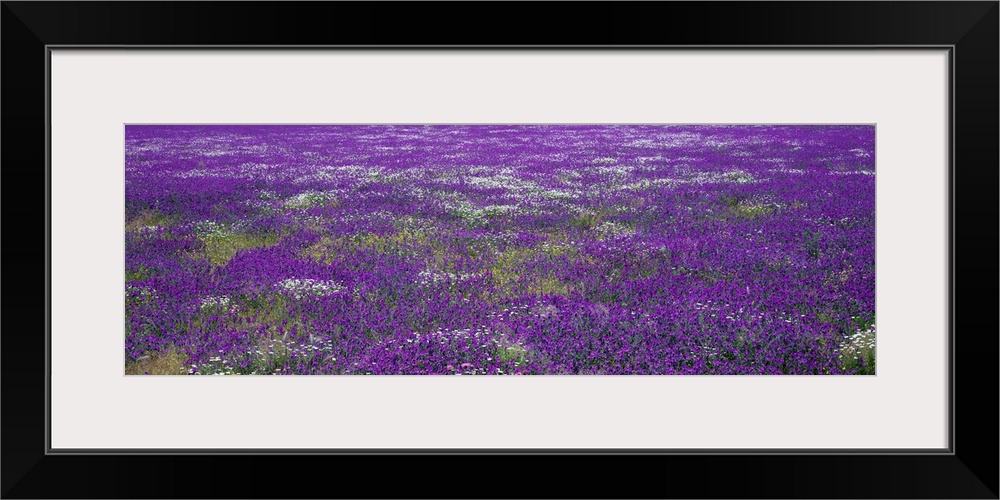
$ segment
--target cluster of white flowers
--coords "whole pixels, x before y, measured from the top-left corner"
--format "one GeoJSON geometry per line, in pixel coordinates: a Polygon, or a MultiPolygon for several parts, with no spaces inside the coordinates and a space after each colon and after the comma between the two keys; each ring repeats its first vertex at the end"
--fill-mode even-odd
{"type": "Polygon", "coordinates": [[[215,177],[222,177],[227,176],[225,172],[214,171],[203,168],[197,168],[192,170],[182,171],[178,171],[174,173],[174,177],[182,179],[215,177]]]}
{"type": "Polygon", "coordinates": [[[875,175],[874,171],[861,170],[853,171],[838,171],[832,170],[828,172],[831,175],[836,175],[840,176],[849,175],[875,175]]]}
{"type": "Polygon", "coordinates": [[[719,304],[711,300],[706,300],[705,303],[700,302],[696,302],[693,308],[696,310],[701,310],[716,309],[719,304]]]}
{"type": "Polygon", "coordinates": [[[491,205],[479,207],[463,199],[457,199],[444,201],[444,206],[452,213],[457,216],[468,221],[480,223],[485,222],[489,217],[516,212],[518,209],[518,205],[491,205]]]}
{"type": "Polygon", "coordinates": [[[652,161],[658,164],[671,162],[671,159],[664,157],[661,155],[656,156],[640,156],[635,159],[639,165],[636,169],[643,172],[655,171],[659,169],[656,165],[646,165],[652,161]]]}
{"type": "Polygon", "coordinates": [[[566,253],[577,249],[577,242],[571,240],[564,243],[558,242],[544,242],[538,247],[546,254],[553,255],[566,253]]]}
{"type": "MultiPolygon", "coordinates": [[[[311,357],[318,353],[330,353],[333,349],[333,340],[329,338],[310,333],[309,336],[309,343],[300,343],[292,340],[284,341],[280,341],[270,340],[266,346],[262,343],[257,346],[253,349],[247,351],[248,354],[254,355],[268,364],[275,360],[299,357],[311,357]]],[[[332,361],[336,361],[336,357],[327,357],[326,359],[332,361]]]]}
{"type": "Polygon", "coordinates": [[[129,298],[139,300],[141,301],[157,299],[157,295],[154,289],[146,287],[130,285],[126,285],[126,296],[129,298]]]}
{"type": "Polygon", "coordinates": [[[660,186],[672,186],[685,183],[683,180],[670,178],[657,178],[653,179],[642,179],[638,181],[621,185],[618,189],[633,191],[649,189],[660,186]]]}
{"type": "Polygon", "coordinates": [[[536,192],[544,189],[535,182],[520,175],[515,174],[513,169],[507,167],[489,175],[476,175],[463,178],[465,183],[483,189],[502,189],[516,193],[536,192]]]}
{"type": "MultiPolygon", "coordinates": [[[[502,318],[507,319],[518,316],[526,315],[532,306],[526,304],[518,305],[512,305],[500,311],[492,312],[488,313],[488,317],[495,318],[502,318]]],[[[540,301],[536,301],[534,305],[538,307],[546,305],[540,301]]]]}
{"type": "Polygon", "coordinates": [[[846,355],[855,358],[864,350],[868,350],[875,349],[876,345],[876,329],[874,323],[871,327],[864,331],[858,330],[855,334],[848,336],[846,340],[840,346],[840,359],[844,359],[846,355]]]}
{"type": "MultiPolygon", "coordinates": [[[[400,351],[406,350],[414,344],[439,344],[444,346],[461,343],[463,349],[467,349],[471,344],[483,349],[489,349],[501,356],[506,355],[513,359],[514,366],[521,366],[519,359],[523,358],[525,351],[525,346],[521,342],[513,343],[507,340],[503,334],[498,334],[485,325],[480,325],[474,329],[470,328],[453,329],[447,328],[438,328],[437,330],[423,333],[413,332],[406,338],[393,337],[380,340],[376,344],[387,352],[400,351]]],[[[454,362],[443,367],[453,375],[466,375],[487,374],[486,367],[478,366],[470,362],[454,362]]],[[[488,363],[494,361],[494,356],[487,356],[484,361],[488,363]]],[[[361,368],[356,373],[370,374],[370,371],[361,368]]],[[[348,369],[348,374],[356,371],[348,369]]],[[[358,366],[357,362],[352,366],[358,366]]],[[[504,374],[501,370],[498,374],[504,374]]]]}
{"type": "Polygon", "coordinates": [[[563,169],[556,172],[559,176],[568,180],[575,180],[580,179],[584,176],[579,170],[575,169],[563,169]]]}
{"type": "Polygon", "coordinates": [[[546,189],[540,193],[542,197],[552,199],[567,199],[569,200],[576,199],[579,193],[566,189],[546,189]]]}
{"type": "Polygon", "coordinates": [[[309,296],[322,296],[334,294],[342,292],[346,290],[345,286],[334,281],[311,279],[290,279],[282,280],[278,285],[281,290],[286,293],[297,299],[309,296]]]}
{"type": "Polygon", "coordinates": [[[305,224],[321,224],[327,222],[327,219],[323,217],[318,215],[299,214],[293,218],[305,224]]]}
{"type": "Polygon", "coordinates": [[[704,359],[711,360],[717,359],[718,355],[718,349],[709,345],[698,345],[693,348],[694,352],[699,356],[704,359]]]}
{"type": "Polygon", "coordinates": [[[617,237],[635,234],[635,230],[623,224],[611,221],[604,221],[593,229],[603,237],[617,237]]]}
{"type": "Polygon", "coordinates": [[[805,173],[806,172],[802,169],[784,168],[775,170],[774,171],[787,174],[801,175],[805,173]]]}
{"type": "Polygon", "coordinates": [[[417,283],[420,285],[428,285],[443,282],[450,282],[467,280],[475,276],[475,274],[465,273],[439,272],[426,270],[418,273],[417,278],[417,283]]]}
{"type": "Polygon", "coordinates": [[[308,182],[333,180],[349,182],[354,188],[368,184],[373,181],[392,180],[403,177],[403,173],[385,170],[380,167],[373,167],[353,165],[346,165],[342,166],[326,166],[303,170],[302,174],[293,180],[293,183],[300,184],[308,182]]]}
{"type": "Polygon", "coordinates": [[[742,170],[735,170],[731,171],[728,171],[721,174],[722,180],[737,183],[747,183],[752,182],[756,180],[750,173],[742,170]]]}
{"type": "Polygon", "coordinates": [[[236,171],[240,173],[242,178],[260,177],[265,176],[281,169],[280,165],[272,165],[261,163],[244,163],[236,166],[236,171]]]}
{"type": "MultiPolygon", "coordinates": [[[[618,185],[617,189],[632,191],[641,191],[663,186],[668,187],[673,187],[685,184],[691,184],[700,185],[716,183],[733,183],[742,184],[755,182],[759,180],[747,171],[737,170],[722,172],[715,172],[701,171],[695,172],[679,167],[674,173],[687,177],[668,177],[639,179],[634,181],[618,185]]],[[[792,173],[801,173],[800,170],[792,173]]],[[[622,176],[623,179],[629,176],[622,176]]]]}
{"type": "Polygon", "coordinates": [[[226,225],[210,220],[202,220],[204,221],[199,221],[194,224],[194,230],[197,235],[201,237],[212,236],[221,236],[226,234],[229,229],[226,225]]]}
{"type": "MultiPolygon", "coordinates": [[[[784,165],[789,161],[785,158],[761,158],[756,160],[759,163],[769,163],[777,165],[784,165]]],[[[745,156],[754,156],[752,153],[745,156]]]]}
{"type": "Polygon", "coordinates": [[[604,166],[596,168],[596,173],[606,176],[615,177],[628,177],[632,175],[634,168],[630,166],[618,165],[612,166],[604,166]]]}
{"type": "Polygon", "coordinates": [[[313,191],[305,191],[289,198],[285,203],[285,207],[295,209],[308,208],[313,206],[320,205],[337,199],[334,194],[329,192],[313,191]]]}
{"type": "Polygon", "coordinates": [[[209,296],[202,299],[200,303],[200,307],[202,310],[207,309],[219,309],[231,311],[235,311],[237,309],[236,305],[231,303],[231,299],[226,296],[209,296]]]}
{"type": "Polygon", "coordinates": [[[727,182],[741,184],[749,183],[757,181],[750,173],[740,170],[734,170],[720,173],[716,172],[698,172],[687,182],[698,185],[712,183],[718,183],[727,182]]]}
{"type": "Polygon", "coordinates": [[[200,367],[197,365],[191,365],[187,372],[188,374],[203,375],[209,374],[212,375],[235,375],[233,367],[228,360],[223,358],[221,355],[225,351],[219,349],[220,356],[211,356],[206,363],[203,363],[200,367]]]}
{"type": "Polygon", "coordinates": [[[378,210],[373,212],[369,212],[361,215],[358,218],[362,220],[377,221],[395,221],[398,217],[397,215],[389,211],[385,210],[378,210]]]}
{"type": "Polygon", "coordinates": [[[485,242],[491,245],[507,245],[512,244],[517,240],[518,234],[517,232],[510,230],[504,230],[506,231],[489,233],[478,236],[477,239],[485,242]]]}

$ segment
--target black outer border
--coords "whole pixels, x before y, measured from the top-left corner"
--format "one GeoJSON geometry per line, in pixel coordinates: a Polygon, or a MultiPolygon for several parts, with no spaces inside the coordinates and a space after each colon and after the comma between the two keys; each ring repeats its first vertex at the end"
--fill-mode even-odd
{"type": "Polygon", "coordinates": [[[45,269],[45,282],[16,283],[22,293],[7,295],[7,335],[3,335],[2,497],[183,497],[432,496],[707,497],[817,497],[998,498],[996,379],[997,288],[994,281],[958,280],[955,271],[972,270],[973,252],[985,249],[985,259],[975,259],[975,276],[996,276],[998,183],[998,2],[858,2],[573,4],[572,23],[554,10],[526,4],[248,3],[2,2],[3,148],[0,153],[8,180],[6,211],[10,237],[1,250],[8,263],[45,269]],[[801,452],[797,450],[672,450],[670,455],[636,456],[637,450],[600,450],[601,456],[583,456],[588,450],[449,450],[466,454],[520,454],[514,461],[502,455],[495,468],[484,468],[481,457],[445,455],[448,450],[404,450],[423,458],[399,455],[403,450],[352,450],[366,455],[345,457],[272,450],[261,456],[249,450],[186,451],[164,456],[162,450],[80,456],[54,453],[48,442],[47,357],[49,256],[48,107],[49,48],[128,46],[253,47],[284,45],[323,47],[423,44],[423,48],[449,43],[475,49],[510,41],[513,26],[522,42],[533,46],[610,48],[608,40],[635,48],[782,47],[800,48],[950,47],[949,67],[952,71],[950,261],[953,374],[950,398],[953,413],[950,450],[913,450],[887,455],[864,450],[801,452]],[[297,480],[318,465],[327,471],[335,459],[336,471],[314,495],[297,480]],[[384,473],[387,480],[374,484],[352,481],[370,469],[384,473]],[[30,187],[45,183],[45,206],[30,187]],[[569,478],[555,471],[553,459],[574,472],[569,478]],[[954,331],[967,332],[971,340],[955,344],[954,331]],[[251,470],[273,481],[246,481],[251,470]],[[37,319],[17,320],[43,315],[46,331],[39,333],[37,319]],[[968,306],[986,297],[987,312],[968,306]],[[957,297],[963,298],[962,318],[954,314],[957,297]],[[962,248],[963,266],[955,265],[956,248],[962,248]],[[960,214],[966,231],[955,234],[960,214]],[[44,235],[37,219],[44,213],[44,235]]]}

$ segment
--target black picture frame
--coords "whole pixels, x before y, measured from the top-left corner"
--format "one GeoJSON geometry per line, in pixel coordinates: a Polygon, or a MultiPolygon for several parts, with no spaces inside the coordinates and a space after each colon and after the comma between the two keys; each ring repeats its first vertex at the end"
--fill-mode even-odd
{"type": "Polygon", "coordinates": [[[537,3],[123,2],[4,2],[2,8],[2,163],[7,180],[3,205],[8,238],[1,250],[9,269],[25,269],[32,278],[8,282],[2,327],[2,497],[7,498],[166,498],[445,497],[484,497],[897,498],[998,498],[997,310],[998,182],[1000,178],[998,84],[1000,2],[743,2],[556,3],[545,7],[537,3]],[[950,47],[952,87],[951,243],[951,444],[946,453],[751,453],[699,452],[676,454],[549,452],[394,452],[373,450],[351,455],[295,453],[127,453],[53,454],[48,442],[47,358],[49,255],[47,160],[47,66],[49,47],[177,46],[415,46],[481,49],[499,46],[648,47],[787,47],[810,50],[826,47],[950,47]],[[358,480],[372,470],[386,477],[375,484],[358,480]]]}

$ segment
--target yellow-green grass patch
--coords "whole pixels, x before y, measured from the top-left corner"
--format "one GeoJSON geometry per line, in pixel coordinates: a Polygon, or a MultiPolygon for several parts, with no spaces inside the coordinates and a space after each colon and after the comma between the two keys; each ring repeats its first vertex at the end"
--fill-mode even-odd
{"type": "Polygon", "coordinates": [[[511,249],[496,255],[493,263],[489,269],[497,286],[496,289],[504,296],[515,296],[519,293],[569,295],[576,289],[570,284],[565,283],[550,273],[545,275],[536,274],[526,271],[529,264],[541,260],[557,258],[565,256],[571,260],[580,258],[579,250],[573,247],[557,244],[544,244],[531,248],[511,249]]]}
{"type": "Polygon", "coordinates": [[[162,353],[154,353],[142,356],[138,360],[131,362],[126,362],[125,371],[125,375],[173,375],[186,374],[185,358],[173,346],[162,353]]]}
{"type": "Polygon", "coordinates": [[[773,205],[746,205],[740,204],[729,208],[731,213],[737,217],[751,219],[768,215],[774,212],[775,208],[773,205]]]}
{"type": "Polygon", "coordinates": [[[156,210],[150,209],[140,211],[135,217],[126,222],[125,231],[136,231],[144,228],[157,226],[164,227],[171,225],[173,219],[163,214],[156,210]]]}
{"type": "Polygon", "coordinates": [[[277,234],[257,235],[244,234],[232,232],[215,232],[197,237],[205,246],[203,254],[211,263],[215,267],[224,266],[239,250],[267,247],[275,245],[281,240],[281,236],[277,234]]]}

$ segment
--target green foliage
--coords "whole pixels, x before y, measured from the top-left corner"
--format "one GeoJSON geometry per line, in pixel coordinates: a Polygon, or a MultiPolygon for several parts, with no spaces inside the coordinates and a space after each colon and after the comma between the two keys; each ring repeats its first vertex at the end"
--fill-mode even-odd
{"type": "Polygon", "coordinates": [[[132,269],[125,269],[125,282],[138,281],[146,280],[153,276],[155,270],[143,265],[139,265],[132,269]]]}
{"type": "Polygon", "coordinates": [[[733,208],[733,213],[738,217],[750,219],[771,214],[774,210],[773,205],[752,205],[748,206],[742,205],[738,205],[733,208]]]}
{"type": "Polygon", "coordinates": [[[589,230],[597,226],[601,221],[601,216],[594,213],[585,213],[572,217],[570,220],[570,226],[585,230],[589,230]]]}
{"type": "MultiPolygon", "coordinates": [[[[846,338],[839,350],[839,358],[844,372],[866,375],[874,375],[876,371],[876,331],[874,325],[874,318],[872,317],[870,327],[864,330],[858,330],[852,335],[846,338]]],[[[862,319],[861,323],[867,323],[869,319],[862,319]]],[[[851,318],[855,321],[859,318],[851,318]]]]}
{"type": "Polygon", "coordinates": [[[280,235],[274,234],[254,235],[223,231],[208,232],[198,238],[205,244],[204,254],[210,261],[212,265],[217,267],[225,265],[239,250],[272,246],[280,240],[280,235]]]}
{"type": "Polygon", "coordinates": [[[524,364],[528,358],[527,350],[519,344],[514,344],[507,347],[498,349],[495,353],[495,356],[503,363],[515,363],[524,364]]]}
{"type": "Polygon", "coordinates": [[[811,258],[820,258],[822,254],[821,248],[820,250],[819,234],[808,230],[805,234],[804,249],[811,258]]]}
{"type": "Polygon", "coordinates": [[[720,200],[723,205],[730,208],[736,207],[743,201],[744,197],[739,195],[731,194],[724,194],[720,196],[720,200]]]}

